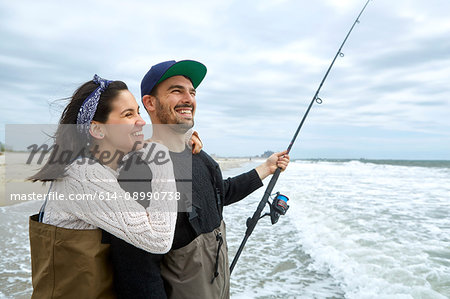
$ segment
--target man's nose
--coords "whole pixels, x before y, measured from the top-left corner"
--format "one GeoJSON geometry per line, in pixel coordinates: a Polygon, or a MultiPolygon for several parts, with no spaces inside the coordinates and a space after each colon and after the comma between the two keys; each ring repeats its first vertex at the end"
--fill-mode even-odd
{"type": "Polygon", "coordinates": [[[185,103],[193,103],[195,100],[195,96],[193,95],[188,91],[187,91],[183,93],[182,102],[185,103]]]}

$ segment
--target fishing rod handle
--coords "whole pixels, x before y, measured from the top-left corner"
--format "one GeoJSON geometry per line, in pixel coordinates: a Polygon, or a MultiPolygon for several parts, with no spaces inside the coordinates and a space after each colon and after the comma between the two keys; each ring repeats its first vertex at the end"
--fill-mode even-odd
{"type": "Polygon", "coordinates": [[[247,223],[247,227],[244,238],[240,245],[232,262],[230,268],[230,276],[239,258],[248,239],[256,226],[257,222],[258,222],[263,211],[276,183],[281,172],[281,168],[278,167],[272,176],[270,181],[260,202],[257,208],[252,217],[248,219],[247,223]]]}
{"type": "Polygon", "coordinates": [[[259,219],[265,207],[279,177],[281,172],[281,168],[278,167],[273,174],[269,183],[259,204],[257,208],[252,217],[251,217],[247,223],[248,224],[247,226],[246,235],[250,235],[251,234],[259,219]]]}
{"type": "Polygon", "coordinates": [[[272,192],[279,177],[281,172],[281,168],[278,167],[273,174],[269,183],[267,186],[262,199],[259,204],[257,209],[254,214],[253,218],[255,218],[255,215],[259,220],[259,217],[264,209],[268,199],[272,193],[272,192]]]}

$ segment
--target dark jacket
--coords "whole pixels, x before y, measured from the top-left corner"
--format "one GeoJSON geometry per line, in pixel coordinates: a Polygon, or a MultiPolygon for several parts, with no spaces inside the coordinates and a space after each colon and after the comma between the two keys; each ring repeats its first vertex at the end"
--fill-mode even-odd
{"type": "Polygon", "coordinates": [[[221,171],[218,163],[203,151],[196,155],[191,154],[186,150],[181,153],[171,153],[178,190],[189,189],[189,183],[182,183],[192,179],[192,191],[182,192],[186,194],[192,193],[192,198],[185,198],[185,200],[192,203],[192,208],[189,212],[185,212],[186,210],[179,209],[175,234],[172,249],[178,249],[188,244],[192,241],[199,235],[203,233],[208,233],[219,227],[221,223],[223,206],[229,205],[238,201],[244,198],[263,185],[255,169],[234,177],[223,180],[221,171]],[[179,178],[183,178],[183,182],[179,182],[179,178]],[[187,161],[190,165],[185,165],[187,161]]]}

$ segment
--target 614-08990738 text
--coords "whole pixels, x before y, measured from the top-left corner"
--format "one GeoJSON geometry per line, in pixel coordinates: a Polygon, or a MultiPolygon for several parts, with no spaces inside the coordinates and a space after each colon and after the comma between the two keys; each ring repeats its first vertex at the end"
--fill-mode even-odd
{"type": "Polygon", "coordinates": [[[96,192],[92,194],[73,193],[68,195],[57,192],[52,191],[45,194],[33,192],[29,193],[19,194],[21,193],[10,194],[10,201],[18,201],[45,200],[46,196],[50,200],[55,200],[59,201],[64,200],[68,200],[72,201],[77,200],[176,200],[180,200],[181,196],[180,192],[127,192],[123,194],[118,194],[115,192],[96,192]]]}

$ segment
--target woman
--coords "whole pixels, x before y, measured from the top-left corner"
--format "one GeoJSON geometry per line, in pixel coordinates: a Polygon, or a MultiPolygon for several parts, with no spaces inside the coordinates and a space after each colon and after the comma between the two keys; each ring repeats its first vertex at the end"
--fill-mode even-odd
{"type": "MultiPolygon", "coordinates": [[[[85,253],[92,251],[92,247],[100,246],[99,252],[107,258],[108,253],[107,246],[99,244],[99,228],[128,243],[150,253],[165,253],[171,248],[177,213],[177,200],[150,200],[147,209],[137,202],[134,197],[124,191],[117,182],[118,170],[123,157],[132,150],[139,150],[152,174],[151,186],[152,192],[165,192],[177,196],[172,164],[166,147],[155,142],[150,146],[143,141],[142,129],[145,124],[139,113],[139,106],[125,84],[120,81],[107,81],[95,75],[93,80],[85,83],[75,91],[70,102],[63,112],[55,137],[55,144],[48,161],[40,171],[29,179],[33,181],[51,181],[50,191],[59,195],[58,199],[46,202],[39,216],[41,222],[46,223],[34,231],[36,224],[30,220],[30,237],[32,258],[34,297],[72,297],[85,298],[114,296],[103,281],[95,283],[96,279],[109,280],[107,271],[97,272],[97,268],[90,272],[84,269],[96,264],[97,252],[88,257],[85,253]],[[82,243],[75,235],[79,233],[90,233],[94,231],[98,232],[85,248],[74,250],[72,249],[82,243]],[[61,242],[54,238],[64,235],[68,238],[64,240],[69,248],[58,249],[61,242]],[[152,163],[155,159],[165,155],[165,163],[152,163]],[[42,253],[50,247],[51,252],[42,253]],[[70,236],[74,236],[72,244],[70,236]]],[[[201,142],[193,136],[194,146],[198,152],[201,142]]]]}

